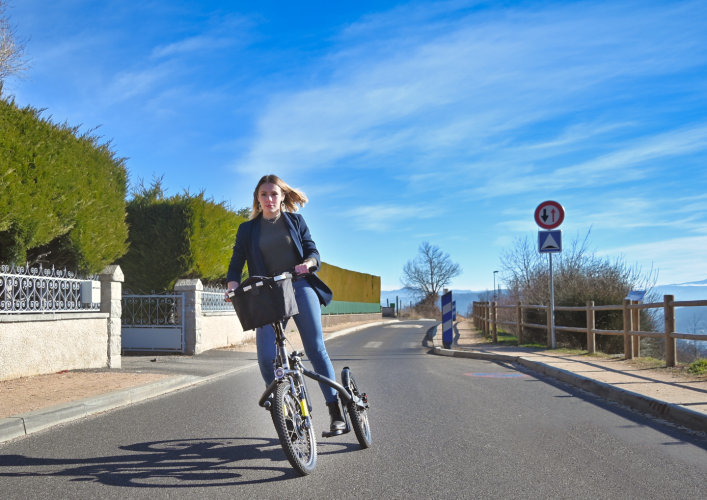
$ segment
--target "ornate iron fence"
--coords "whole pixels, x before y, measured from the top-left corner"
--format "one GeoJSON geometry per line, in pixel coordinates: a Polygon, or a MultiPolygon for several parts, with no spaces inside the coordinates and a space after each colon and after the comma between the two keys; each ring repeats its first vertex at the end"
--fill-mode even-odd
{"type": "Polygon", "coordinates": [[[167,292],[160,294],[143,295],[139,294],[133,294],[128,290],[122,296],[122,308],[121,323],[125,326],[148,327],[156,327],[163,326],[170,327],[183,325],[183,294],[167,292]]]}
{"type": "Polygon", "coordinates": [[[225,289],[214,288],[210,287],[205,287],[201,295],[201,299],[202,311],[224,311],[235,312],[232,304],[224,300],[225,289]]]}
{"type": "Polygon", "coordinates": [[[81,290],[81,282],[92,281],[97,281],[96,275],[81,279],[69,270],[43,269],[41,265],[38,267],[1,265],[0,270],[0,313],[10,313],[14,314],[23,313],[90,312],[100,310],[100,302],[82,303],[81,290]]]}

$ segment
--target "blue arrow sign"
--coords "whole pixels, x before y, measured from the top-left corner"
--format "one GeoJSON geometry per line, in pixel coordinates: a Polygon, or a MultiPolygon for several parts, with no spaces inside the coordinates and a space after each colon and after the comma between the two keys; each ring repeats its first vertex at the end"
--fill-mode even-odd
{"type": "Polygon", "coordinates": [[[541,253],[558,253],[562,252],[562,230],[552,230],[550,231],[538,231],[538,251],[541,253]]]}

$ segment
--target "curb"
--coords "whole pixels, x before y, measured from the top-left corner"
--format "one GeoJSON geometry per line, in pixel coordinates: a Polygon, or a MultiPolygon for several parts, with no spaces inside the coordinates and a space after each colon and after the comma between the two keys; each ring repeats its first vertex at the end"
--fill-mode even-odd
{"type": "MultiPolygon", "coordinates": [[[[59,424],[65,423],[102,412],[126,406],[169,393],[227,376],[233,373],[257,366],[257,362],[227,370],[203,377],[182,375],[163,380],[87,398],[0,419],[0,444],[10,440],[37,432],[59,424]]],[[[327,340],[369,327],[395,322],[399,320],[389,320],[378,322],[370,323],[334,332],[324,338],[327,340]]]]}
{"type": "Polygon", "coordinates": [[[707,415],[673,403],[669,403],[579,375],[569,371],[531,360],[522,356],[516,356],[444,349],[438,346],[435,338],[433,336],[434,354],[445,356],[515,363],[537,372],[569,384],[606,399],[617,402],[634,409],[669,421],[697,431],[707,432],[707,415]]]}

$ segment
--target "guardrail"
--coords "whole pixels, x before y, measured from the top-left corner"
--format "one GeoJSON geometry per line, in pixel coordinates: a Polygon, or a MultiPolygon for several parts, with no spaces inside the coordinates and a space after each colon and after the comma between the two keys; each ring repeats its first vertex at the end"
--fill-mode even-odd
{"type": "MultiPolygon", "coordinates": [[[[674,295],[665,295],[663,302],[640,304],[634,301],[624,300],[623,305],[609,305],[595,306],[593,301],[587,302],[586,306],[567,307],[563,306],[555,306],[556,311],[582,312],[586,314],[586,328],[555,325],[555,330],[587,334],[587,351],[593,354],[596,350],[595,334],[606,335],[624,335],[624,359],[632,359],[636,356],[640,356],[640,337],[661,338],[665,340],[666,364],[670,368],[677,364],[677,356],[676,339],[707,341],[707,335],[681,333],[675,331],[675,308],[707,306],[707,300],[687,301],[676,301],[674,295]],[[664,332],[640,331],[640,309],[664,309],[664,332]],[[623,330],[610,330],[596,329],[595,318],[595,311],[613,311],[623,311],[623,330]]],[[[525,305],[518,301],[515,305],[500,305],[495,302],[473,302],[473,325],[488,335],[492,335],[492,342],[497,343],[497,330],[499,325],[517,327],[518,346],[523,343],[523,327],[545,329],[548,333],[547,346],[551,346],[550,332],[547,325],[552,323],[551,312],[547,305],[525,305]],[[547,311],[547,321],[545,325],[522,322],[522,309],[543,309],[547,311]],[[498,321],[498,309],[515,309],[517,321],[498,321]]]]}

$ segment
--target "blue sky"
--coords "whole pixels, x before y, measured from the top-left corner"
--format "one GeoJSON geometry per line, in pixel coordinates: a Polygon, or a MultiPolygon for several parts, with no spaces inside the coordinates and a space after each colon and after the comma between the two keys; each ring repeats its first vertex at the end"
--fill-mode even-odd
{"type": "Polygon", "coordinates": [[[591,244],[600,254],[659,269],[659,284],[707,279],[707,5],[704,1],[518,2],[309,2],[21,0],[10,12],[20,35],[30,38],[27,46],[33,65],[25,82],[9,82],[5,90],[22,103],[46,109],[55,120],[95,127],[127,158],[132,181],[164,174],[168,193],[200,189],[237,207],[248,205],[255,182],[264,173],[275,173],[306,192],[312,201],[303,210],[325,262],[381,276],[384,289],[398,288],[401,268],[424,239],[438,245],[463,267],[464,273],[451,284],[456,289],[490,289],[500,252],[520,236],[535,236],[534,209],[542,200],[555,199],[568,211],[562,228],[567,236],[592,231],[591,244]]]}

